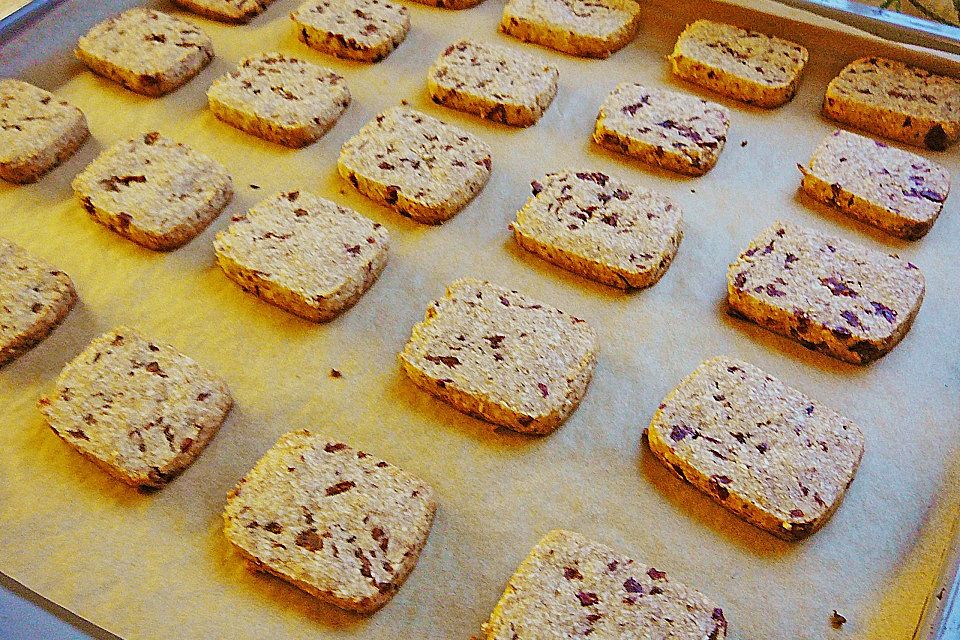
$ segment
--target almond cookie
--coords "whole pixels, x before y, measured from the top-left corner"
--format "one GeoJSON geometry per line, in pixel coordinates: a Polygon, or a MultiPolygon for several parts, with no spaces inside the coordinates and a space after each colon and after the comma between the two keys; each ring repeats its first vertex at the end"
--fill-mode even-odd
{"type": "Polygon", "coordinates": [[[344,78],[324,67],[269,51],[249,57],[240,62],[237,70],[214,81],[207,94],[211,111],[221,120],[241,130],[266,140],[292,147],[302,147],[319,139],[334,125],[350,103],[351,96],[344,78]]]}
{"type": "Polygon", "coordinates": [[[374,612],[391,599],[412,571],[427,540],[437,506],[433,489],[425,482],[372,455],[303,429],[283,435],[228,495],[224,516],[226,537],[250,563],[251,567],[281,577],[312,595],[341,608],[366,613],[374,612]]]}
{"type": "Polygon", "coordinates": [[[745,520],[786,540],[798,540],[818,530],[835,512],[854,477],[864,452],[864,437],[860,429],[850,421],[748,363],[721,357],[703,363],[664,398],[646,431],[651,449],[679,478],[684,479],[745,520]]]}
{"type": "Polygon", "coordinates": [[[1,79],[0,84],[0,178],[15,183],[25,183],[34,182],[47,172],[74,154],[87,138],[89,133],[85,116],[78,108],[48,92],[28,83],[12,79],[1,79]]]}
{"type": "Polygon", "coordinates": [[[674,51],[669,58],[676,76],[736,100],[768,108],[780,106],[791,100],[797,91],[801,74],[808,59],[807,48],[790,41],[730,25],[706,20],[699,20],[686,27],[677,40],[674,51]]]}
{"type": "Polygon", "coordinates": [[[532,182],[533,195],[518,213],[515,221],[510,225],[520,246],[554,264],[593,280],[623,289],[643,288],[655,284],[669,268],[683,237],[681,209],[666,195],[631,185],[602,173],[564,171],[547,175],[543,180],[532,182]]]}
{"type": "Polygon", "coordinates": [[[507,0],[499,27],[501,31],[524,41],[534,43],[576,56],[599,58],[605,58],[624,47],[636,37],[639,28],[640,8],[633,0],[507,0]]]}
{"type": "Polygon", "coordinates": [[[247,23],[266,9],[274,0],[174,0],[175,3],[197,14],[216,20],[232,23],[247,23]]]}
{"type": "Polygon", "coordinates": [[[161,487],[192,463],[218,431],[232,405],[230,392],[222,380],[171,346],[150,341],[125,327],[118,327],[95,340],[64,368],[57,379],[55,392],[39,401],[40,409],[57,435],[114,477],[134,486],[161,487]]]}
{"type": "Polygon", "coordinates": [[[837,130],[820,144],[811,158],[809,167],[797,165],[803,174],[802,187],[808,195],[852,217],[904,239],[918,239],[929,231],[942,210],[950,188],[950,174],[945,168],[922,157],[852,133],[837,130]]]}
{"type": "Polygon", "coordinates": [[[409,13],[406,7],[384,0],[312,0],[302,5],[290,15],[297,28],[299,39],[311,48],[336,57],[367,62],[377,62],[388,56],[405,38],[410,29],[409,13]]]}
{"type": "Polygon", "coordinates": [[[421,223],[438,224],[450,219],[476,196],[489,179],[492,162],[490,148],[482,141],[463,130],[407,107],[394,107],[379,114],[341,147],[338,165],[339,174],[367,197],[395,209],[402,215],[421,223]]]}
{"type": "Polygon", "coordinates": [[[806,347],[854,364],[866,364],[886,354],[905,336],[920,308],[924,294],[924,277],[916,266],[897,257],[878,252],[837,237],[778,221],[761,233],[728,269],[727,278],[730,310],[773,332],[793,338],[806,347]]]}
{"type": "Polygon", "coordinates": [[[843,69],[828,85],[823,105],[823,114],[838,121],[884,137],[936,150],[943,150],[960,139],[960,80],[950,77],[937,75],[922,69],[884,58],[871,57],[856,60],[843,69]]]}
{"type": "Polygon", "coordinates": [[[427,310],[423,321],[414,326],[411,337],[399,357],[402,366],[415,384],[463,412],[522,433],[547,434],[558,428],[576,408],[585,394],[596,364],[598,346],[596,333],[585,321],[510,290],[475,279],[460,279],[448,287],[444,298],[434,301],[427,310]]]}
{"type": "Polygon", "coordinates": [[[727,623],[722,609],[701,593],[667,577],[665,572],[638,562],[613,549],[573,532],[554,529],[537,544],[515,572],[481,633],[481,640],[556,640],[588,637],[592,640],[722,640],[726,637],[727,623]]]}
{"type": "Polygon", "coordinates": [[[233,197],[232,180],[220,164],[207,156],[154,132],[150,132],[129,140],[120,142],[105,151],[74,179],[72,185],[84,209],[97,221],[119,234],[145,247],[156,250],[171,250],[184,244],[204,230],[233,197]]]}
{"type": "Polygon", "coordinates": [[[77,41],[76,56],[94,72],[118,83],[130,90],[148,96],[160,96],[176,89],[194,77],[214,57],[212,43],[208,36],[193,24],[151,9],[134,8],[112,17],[96,25],[77,41]]]}
{"type": "Polygon", "coordinates": [[[730,120],[730,112],[726,107],[678,92],[649,88],[633,83],[622,83],[615,88],[601,106],[595,126],[594,139],[596,143],[606,148],[635,158],[645,163],[688,175],[698,176],[706,173],[715,165],[725,144],[730,120]]]}

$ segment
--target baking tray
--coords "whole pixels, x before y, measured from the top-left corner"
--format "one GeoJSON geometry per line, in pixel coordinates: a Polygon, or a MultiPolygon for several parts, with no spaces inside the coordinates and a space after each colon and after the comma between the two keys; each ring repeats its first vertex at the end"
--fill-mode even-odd
{"type": "MultiPolygon", "coordinates": [[[[287,16],[296,0],[279,0],[249,26],[226,26],[182,13],[212,35],[218,57],[195,80],[163,100],[140,97],[85,71],[70,55],[74,40],[91,25],[131,2],[67,0],[0,43],[0,75],[20,77],[62,94],[87,112],[93,136],[72,160],[33,186],[0,185],[0,233],[53,262],[74,277],[82,301],[52,337],[0,372],[0,571],[89,621],[124,638],[468,638],[488,616],[511,572],[541,535],[555,527],[571,528],[635,555],[705,592],[725,606],[732,639],[910,638],[937,574],[958,503],[960,284],[954,272],[960,227],[955,194],[929,237],[915,243],[897,242],[814,204],[799,194],[797,167],[834,125],[817,115],[825,85],[848,61],[866,53],[891,56],[960,76],[958,60],[894,45],[772,3],[644,2],[640,37],[607,61],[576,59],[512,40],[495,32],[502,3],[490,0],[469,11],[451,12],[409,4],[414,30],[396,52],[376,66],[353,64],[322,56],[297,42],[287,16]],[[222,536],[220,516],[226,493],[283,431],[305,427],[328,433],[390,460],[435,485],[442,506],[416,570],[394,600],[373,617],[358,617],[324,605],[283,582],[248,571],[222,536]],[[861,423],[867,437],[867,454],[842,508],[825,528],[803,543],[785,543],[742,522],[668,473],[641,443],[642,430],[665,393],[702,360],[721,353],[747,359],[861,423]],[[413,387],[394,359],[427,305],[453,278],[475,275],[519,289],[592,322],[603,345],[596,376],[581,407],[561,430],[545,438],[522,437],[464,416],[413,387]],[[134,491],[106,477],[49,432],[34,405],[64,364],[96,335],[121,322],[173,344],[227,378],[238,403],[221,431],[197,462],[167,488],[153,494],[134,491]],[[912,260],[927,274],[927,298],[911,333],[889,356],[866,369],[839,363],[725,314],[725,267],[755,234],[778,216],[841,235],[912,260]],[[729,142],[716,168],[704,178],[686,179],[651,170],[596,148],[589,140],[597,108],[612,86],[625,79],[701,93],[670,78],[664,57],[684,24],[701,16],[738,23],[804,42],[812,55],[796,100],[768,112],[735,104],[729,142]],[[263,196],[280,189],[307,189],[355,208],[387,226],[393,238],[389,267],[356,307],[327,326],[303,322],[240,291],[215,267],[211,243],[214,233],[263,196]],[[686,235],[674,264],[657,287],[629,294],[592,284],[518,251],[505,227],[529,193],[529,181],[563,167],[603,171],[672,195],[685,209],[686,235]],[[181,250],[164,255],[141,249],[91,221],[72,196],[68,182],[113,141],[155,128],[219,158],[234,176],[238,196],[209,230],[181,250]],[[367,201],[335,174],[338,147],[375,113],[402,100],[482,137],[494,148],[493,178],[475,201],[443,227],[422,227],[367,201]],[[205,108],[205,89],[241,57],[272,48],[329,66],[346,77],[355,99],[337,126],[316,145],[295,152],[258,140],[218,122],[205,108]],[[425,69],[446,44],[465,35],[539,54],[561,68],[559,95],[538,126],[517,131],[432,105],[425,92],[425,69]],[[834,609],[849,621],[839,630],[829,622],[834,609]]],[[[954,151],[929,155],[958,175],[960,163],[954,151]]]]}

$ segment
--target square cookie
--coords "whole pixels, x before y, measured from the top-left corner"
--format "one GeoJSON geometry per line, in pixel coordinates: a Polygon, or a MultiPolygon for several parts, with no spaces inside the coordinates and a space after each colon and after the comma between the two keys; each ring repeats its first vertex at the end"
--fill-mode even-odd
{"type": "Polygon", "coordinates": [[[670,266],[683,237],[681,209],[666,195],[631,185],[602,173],[563,171],[547,175],[543,180],[532,182],[533,194],[510,225],[520,246],[554,264],[590,279],[623,289],[643,288],[655,284],[670,266]]]}
{"type": "Polygon", "coordinates": [[[558,428],[576,408],[585,394],[596,364],[598,343],[594,330],[583,320],[510,290],[475,279],[460,279],[448,287],[444,298],[434,301],[427,310],[424,320],[413,327],[411,337],[399,357],[402,366],[415,384],[465,413],[523,433],[546,434],[558,428]]]}
{"type": "Polygon", "coordinates": [[[170,250],[185,244],[205,229],[233,197],[232,179],[220,164],[203,154],[152,131],[126,141],[122,141],[107,149],[73,180],[72,186],[84,209],[97,221],[119,234],[145,247],[156,250],[170,250]]]}
{"type": "Polygon", "coordinates": [[[266,9],[274,0],[174,0],[175,3],[197,14],[216,20],[232,23],[247,23],[266,9]]]}
{"type": "Polygon", "coordinates": [[[214,245],[218,262],[224,272],[242,288],[268,302],[304,318],[314,321],[327,321],[353,306],[386,267],[389,238],[386,229],[352,210],[311,194],[294,191],[274,195],[255,206],[244,216],[235,217],[227,229],[218,233],[214,245]]]}
{"type": "Polygon", "coordinates": [[[421,223],[438,224],[450,219],[477,195],[489,179],[492,164],[490,148],[482,141],[463,130],[407,107],[394,107],[379,114],[342,146],[338,162],[339,173],[367,197],[395,209],[402,215],[421,223]]]}
{"type": "Polygon", "coordinates": [[[187,82],[209,63],[214,54],[211,39],[195,25],[158,11],[142,8],[134,8],[112,17],[96,25],[78,40],[75,55],[94,72],[118,83],[130,90],[148,96],[159,96],[174,90],[187,82]]]}
{"type": "Polygon", "coordinates": [[[89,134],[84,114],[78,108],[48,92],[28,83],[13,79],[1,79],[0,84],[0,178],[15,183],[27,183],[34,182],[47,172],[74,154],[87,138],[89,134]]]}
{"type": "Polygon", "coordinates": [[[847,240],[778,220],[759,235],[728,269],[727,277],[730,311],[752,321],[769,330],[796,340],[806,347],[854,364],[866,364],[883,356],[899,343],[909,330],[921,306],[925,289],[924,277],[916,266],[895,256],[868,249],[847,240]]]}
{"type": "Polygon", "coordinates": [[[622,83],[615,88],[601,106],[595,126],[594,139],[597,144],[649,164],[683,174],[697,176],[705,174],[715,165],[725,145],[730,121],[730,111],[725,107],[684,93],[650,88],[634,83],[622,83]]]}
{"type": "Polygon", "coordinates": [[[220,378],[171,346],[148,340],[127,327],[118,327],[95,340],[62,370],[56,382],[55,392],[39,401],[40,409],[57,435],[114,477],[134,486],[162,487],[194,461],[218,431],[233,403],[228,387],[220,378]]]}
{"type": "Polygon", "coordinates": [[[410,29],[409,13],[406,7],[384,0],[309,0],[290,15],[297,28],[299,39],[311,48],[336,57],[367,62],[377,62],[387,57],[405,38],[410,29]]]}
{"type": "Polygon", "coordinates": [[[704,20],[698,20],[686,27],[677,40],[674,51],[669,58],[676,76],[736,100],[767,108],[780,106],[791,100],[797,91],[801,74],[808,59],[807,48],[790,41],[727,24],[704,20]]]}
{"type": "Polygon", "coordinates": [[[559,72],[556,67],[547,64],[535,57],[503,47],[461,39],[445,49],[430,68],[428,74],[428,88],[433,102],[458,110],[476,114],[493,121],[515,126],[529,126],[536,123],[556,95],[559,72]]]}
{"type": "Polygon", "coordinates": [[[319,139],[334,125],[350,103],[351,96],[345,80],[337,74],[323,67],[268,51],[249,57],[240,62],[237,70],[215,80],[207,93],[210,108],[219,119],[241,130],[269,141],[292,147],[302,147],[319,139]]]}
{"type": "Polygon", "coordinates": [[[824,140],[813,153],[808,167],[798,165],[803,175],[802,186],[805,192],[813,198],[850,216],[900,238],[913,240],[924,236],[931,228],[942,210],[950,188],[950,174],[943,166],[922,157],[853,133],[837,130],[824,140]]]}
{"type": "Polygon", "coordinates": [[[588,637],[592,640],[725,640],[727,623],[722,609],[701,593],[667,577],[666,572],[642,564],[623,554],[577,533],[554,529],[537,544],[515,572],[481,633],[481,640],[538,640],[588,637]]]}
{"type": "Polygon", "coordinates": [[[646,432],[652,452],[677,475],[747,521],[788,541],[804,538],[819,529],[837,509],[860,464],[864,449],[864,435],[855,424],[750,364],[722,357],[704,362],[663,399],[646,432]]]}
{"type": "Polygon", "coordinates": [[[624,47],[636,37],[639,28],[640,8],[633,0],[507,0],[499,27],[501,31],[521,40],[537,44],[576,56],[599,58],[605,58],[624,47]]]}
{"type": "Polygon", "coordinates": [[[283,435],[228,495],[224,516],[226,537],[255,568],[281,577],[312,595],[341,608],[366,613],[374,612],[391,599],[412,571],[427,540],[437,506],[433,489],[425,482],[372,455],[303,429],[283,435]]]}
{"type": "Polygon", "coordinates": [[[73,283],[69,276],[52,265],[33,256],[15,244],[0,237],[0,367],[20,356],[48,336],[63,320],[72,308],[77,298],[73,283]]]}

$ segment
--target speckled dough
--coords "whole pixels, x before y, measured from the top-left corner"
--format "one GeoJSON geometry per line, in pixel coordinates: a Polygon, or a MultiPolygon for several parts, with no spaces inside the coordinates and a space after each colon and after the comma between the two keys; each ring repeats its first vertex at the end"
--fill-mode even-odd
{"type": "Polygon", "coordinates": [[[864,435],[855,424],[750,364],[722,357],[704,362],[664,399],[646,431],[651,449],[674,473],[747,521],[782,538],[794,541],[817,531],[836,511],[860,464],[864,449],[864,435]]]}
{"type": "Polygon", "coordinates": [[[161,487],[193,462],[217,432],[232,406],[232,399],[224,381],[169,345],[152,342],[125,327],[118,327],[95,340],[65,367],[57,379],[55,392],[39,401],[40,409],[57,435],[116,478],[135,486],[161,487]]]}
{"type": "Polygon", "coordinates": [[[624,47],[636,37],[640,19],[640,7],[631,0],[507,0],[500,24],[500,30],[521,40],[537,44],[576,56],[605,58],[624,47]]]}
{"type": "Polygon", "coordinates": [[[633,83],[622,83],[615,88],[601,106],[595,126],[594,141],[601,146],[635,158],[645,163],[689,175],[703,175],[715,165],[725,145],[730,119],[728,108],[683,93],[649,88],[633,83]]]}
{"type": "Polygon", "coordinates": [[[384,0],[312,0],[300,6],[291,16],[297,28],[298,38],[311,48],[336,57],[368,62],[376,62],[383,59],[402,43],[410,29],[409,13],[406,7],[384,0]]]}
{"type": "Polygon", "coordinates": [[[134,8],[112,17],[95,26],[77,41],[76,56],[94,72],[119,83],[134,92],[149,96],[160,96],[178,88],[196,75],[214,57],[212,43],[208,36],[193,24],[157,11],[143,8],[134,8]]]}
{"type": "Polygon", "coordinates": [[[224,168],[211,158],[151,131],[128,141],[123,141],[106,150],[73,180],[73,188],[85,210],[97,221],[119,234],[145,247],[156,250],[169,250],[179,247],[195,237],[215,219],[233,196],[232,181],[224,168]]]}
{"type": "Polygon", "coordinates": [[[274,0],[174,0],[175,3],[195,13],[213,19],[233,23],[247,23],[266,9],[274,0]]]}
{"type": "Polygon", "coordinates": [[[678,582],[669,580],[665,572],[642,564],[625,555],[576,533],[555,529],[545,536],[518,567],[481,633],[481,640],[561,640],[587,638],[594,640],[725,640],[727,625],[723,610],[702,594],[678,582]]]}
{"type": "Polygon", "coordinates": [[[737,100],[767,108],[779,106],[791,100],[796,92],[803,69],[808,59],[808,53],[805,47],[786,40],[730,25],[706,20],[699,20],[686,27],[677,40],[674,51],[669,58],[676,76],[737,100]]]}
{"type": "Polygon", "coordinates": [[[813,198],[852,217],[904,239],[919,239],[930,230],[942,210],[950,189],[950,174],[945,168],[922,157],[852,133],[838,130],[822,142],[812,155],[809,167],[798,165],[803,174],[802,187],[813,198]]]}
{"type": "Polygon", "coordinates": [[[669,268],[683,237],[681,209],[668,197],[653,191],[631,185],[602,173],[564,171],[547,175],[543,180],[532,182],[533,195],[519,212],[511,227],[520,246],[561,267],[602,283],[625,289],[642,288],[655,284],[669,268]]]}
{"type": "Polygon", "coordinates": [[[283,435],[229,494],[224,514],[225,536],[255,568],[279,576],[313,595],[339,607],[364,613],[376,611],[393,597],[413,569],[430,532],[437,505],[432,488],[423,481],[371,455],[303,429],[283,435]]]}
{"type": "Polygon", "coordinates": [[[761,233],[729,268],[727,276],[730,310],[772,331],[795,339],[804,346],[855,364],[866,364],[886,354],[905,336],[920,308],[924,294],[924,277],[916,266],[897,257],[871,250],[843,239],[779,221],[761,233]]]}

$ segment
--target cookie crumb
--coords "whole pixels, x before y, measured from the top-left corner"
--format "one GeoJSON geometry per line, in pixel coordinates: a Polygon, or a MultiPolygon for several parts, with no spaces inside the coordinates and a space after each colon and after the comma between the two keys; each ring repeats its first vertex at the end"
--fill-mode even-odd
{"type": "Polygon", "coordinates": [[[740,143],[741,148],[745,147],[748,145],[748,141],[746,140],[742,140],[740,143]]]}
{"type": "Polygon", "coordinates": [[[343,375],[342,372],[337,369],[333,368],[331,368],[329,373],[329,377],[337,379],[342,378],[343,375]]]}
{"type": "Polygon", "coordinates": [[[833,610],[831,617],[831,624],[833,627],[838,629],[842,627],[847,621],[846,617],[840,614],[837,610],[833,610]]]}
{"type": "Polygon", "coordinates": [[[255,184],[251,184],[249,185],[251,189],[258,190],[261,188],[259,185],[255,184]]]}

